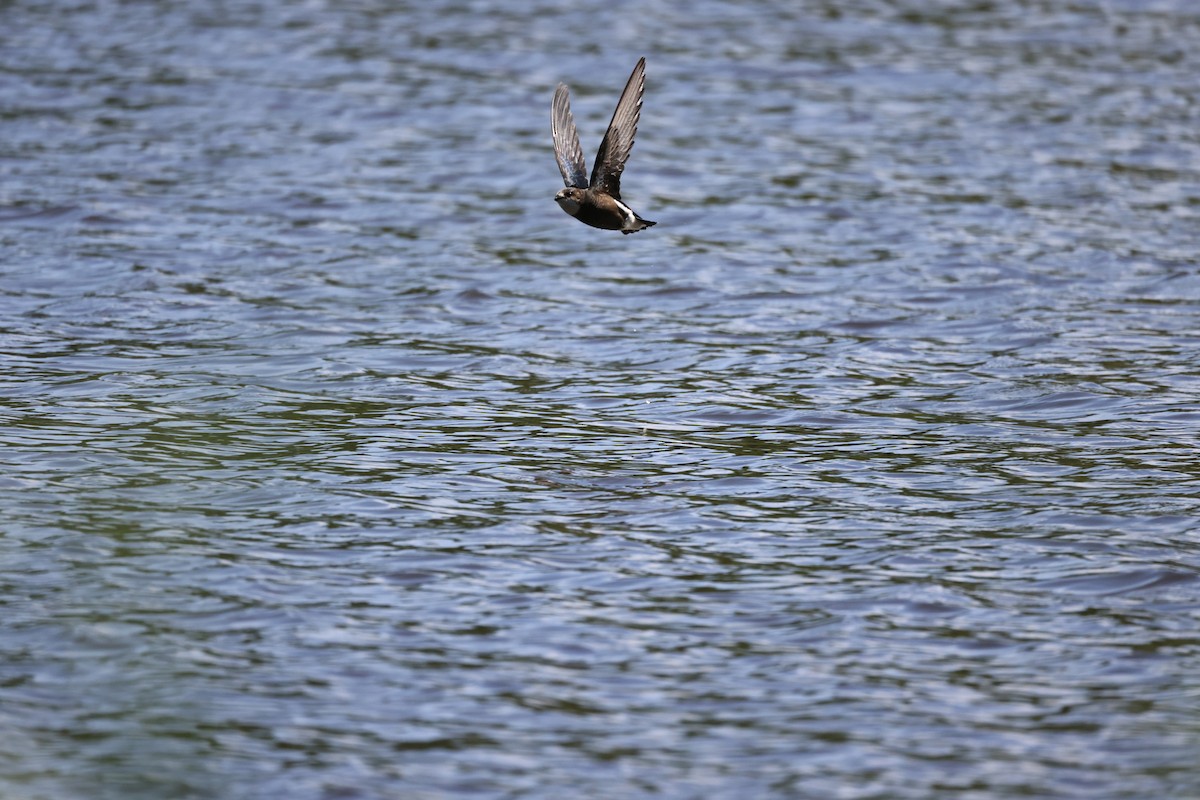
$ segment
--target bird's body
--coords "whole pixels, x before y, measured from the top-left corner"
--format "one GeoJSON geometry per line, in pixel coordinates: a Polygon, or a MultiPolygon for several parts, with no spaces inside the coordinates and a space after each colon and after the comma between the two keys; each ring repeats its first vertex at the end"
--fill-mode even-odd
{"type": "Polygon", "coordinates": [[[560,191],[555,198],[564,211],[590,226],[603,229],[620,230],[624,233],[632,233],[657,223],[642,219],[635,211],[618,198],[600,191],[568,187],[560,191]]]}
{"type": "Polygon", "coordinates": [[[641,58],[635,67],[626,85],[600,147],[589,179],[569,103],[569,90],[561,82],[556,90],[552,107],[552,130],[556,159],[566,187],[557,193],[555,200],[564,211],[584,223],[597,228],[620,231],[626,235],[657,224],[640,216],[620,198],[620,179],[634,142],[642,104],[645,59],[641,58]]]}

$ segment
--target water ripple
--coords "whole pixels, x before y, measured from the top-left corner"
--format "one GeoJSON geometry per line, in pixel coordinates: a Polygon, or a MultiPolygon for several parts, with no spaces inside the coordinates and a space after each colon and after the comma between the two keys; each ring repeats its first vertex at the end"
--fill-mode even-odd
{"type": "Polygon", "coordinates": [[[661,3],[637,7],[298,5],[149,6],[12,4],[1,39],[0,307],[4,617],[0,664],[0,788],[12,797],[579,797],[1130,798],[1196,796],[1197,541],[1200,276],[1193,246],[1200,171],[1194,48],[1200,17],[1184,3],[911,4],[661,3]],[[636,237],[610,237],[569,221],[550,201],[558,178],[548,151],[547,92],[567,80],[590,157],[626,69],[643,53],[649,60],[646,106],[623,194],[661,225],[636,237]]]}

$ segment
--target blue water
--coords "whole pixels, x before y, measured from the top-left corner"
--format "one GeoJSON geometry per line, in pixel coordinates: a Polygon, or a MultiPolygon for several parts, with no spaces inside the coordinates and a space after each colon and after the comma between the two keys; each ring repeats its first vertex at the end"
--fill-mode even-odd
{"type": "Polygon", "coordinates": [[[509,4],[17,2],[0,6],[0,794],[7,798],[751,798],[1192,798],[1200,796],[1200,144],[1200,8],[1189,2],[905,2],[509,4]],[[568,82],[585,153],[591,160],[630,68],[647,56],[645,108],[622,194],[655,228],[630,237],[585,227],[559,211],[548,114],[554,85],[568,82]]]}

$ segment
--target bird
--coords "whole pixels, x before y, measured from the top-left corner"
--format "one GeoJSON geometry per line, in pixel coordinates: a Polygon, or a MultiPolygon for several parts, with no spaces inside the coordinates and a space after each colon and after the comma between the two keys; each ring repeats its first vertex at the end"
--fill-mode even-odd
{"type": "Polygon", "coordinates": [[[633,146],[641,111],[644,88],[645,58],[641,57],[635,66],[626,84],[597,153],[589,181],[582,150],[570,107],[569,88],[559,82],[553,97],[551,123],[556,160],[565,185],[555,196],[556,203],[567,213],[589,226],[630,234],[658,224],[641,217],[620,198],[620,179],[633,146]]]}

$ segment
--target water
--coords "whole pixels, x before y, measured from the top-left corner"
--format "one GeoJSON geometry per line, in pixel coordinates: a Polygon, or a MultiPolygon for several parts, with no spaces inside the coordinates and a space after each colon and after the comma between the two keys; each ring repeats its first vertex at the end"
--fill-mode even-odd
{"type": "Polygon", "coordinates": [[[7,798],[1007,798],[1188,798],[1200,796],[1200,282],[1195,253],[1200,212],[1200,12],[1189,2],[909,2],[509,4],[17,2],[3,4],[0,37],[0,459],[0,792],[7,798]],[[555,83],[568,81],[588,159],[639,55],[649,59],[644,117],[623,185],[626,200],[658,227],[629,237],[582,227],[558,210],[548,111],[555,83]]]}

